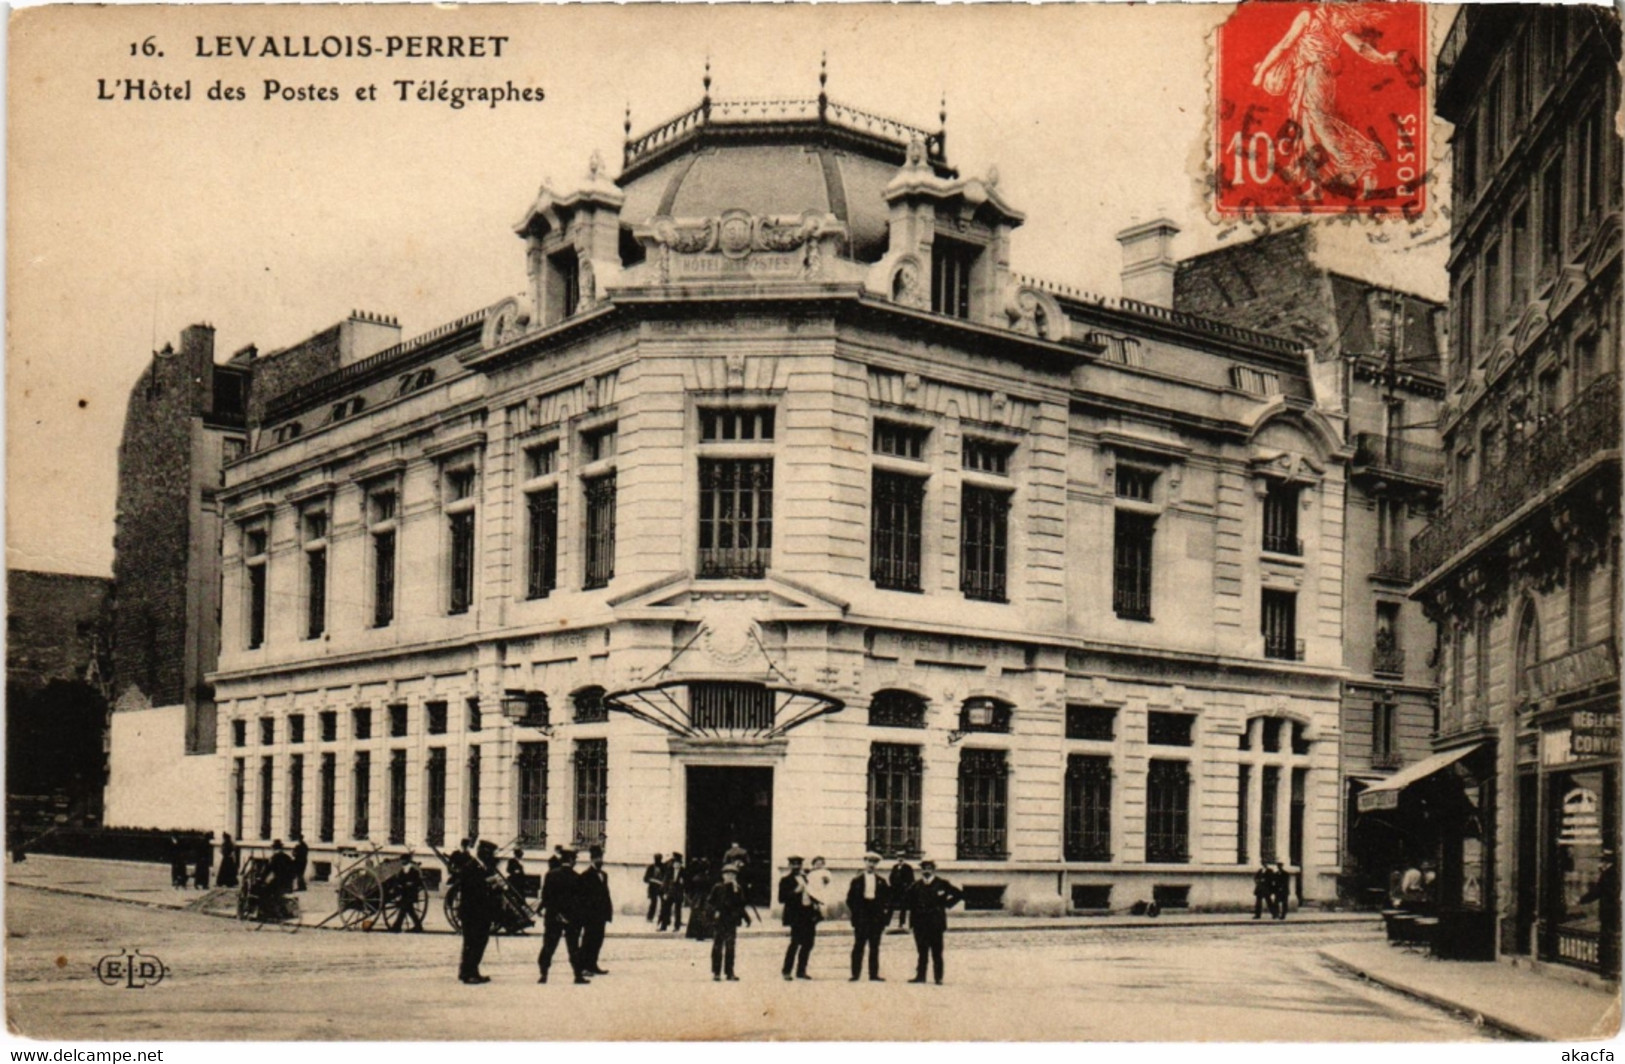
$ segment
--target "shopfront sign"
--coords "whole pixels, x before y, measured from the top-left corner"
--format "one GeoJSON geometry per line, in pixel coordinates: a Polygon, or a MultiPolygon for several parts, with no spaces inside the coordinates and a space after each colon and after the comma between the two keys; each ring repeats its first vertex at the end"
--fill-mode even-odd
{"type": "Polygon", "coordinates": [[[1557,935],[1557,954],[1563,960],[1592,967],[1600,965],[1600,944],[1595,936],[1560,931],[1557,935]]]}
{"type": "Polygon", "coordinates": [[[1600,804],[1598,792],[1586,787],[1578,786],[1570,789],[1564,796],[1562,802],[1562,825],[1558,842],[1560,846],[1600,846],[1602,842],[1600,804]]]}
{"type": "Polygon", "coordinates": [[[1620,731],[1620,715],[1619,711],[1577,710],[1571,715],[1570,742],[1571,752],[1575,758],[1617,757],[1621,754],[1620,731]]]}
{"type": "Polygon", "coordinates": [[[1611,641],[1604,641],[1538,664],[1528,671],[1528,681],[1532,698],[1539,700],[1581,690],[1618,677],[1618,667],[1615,653],[1611,641]]]}

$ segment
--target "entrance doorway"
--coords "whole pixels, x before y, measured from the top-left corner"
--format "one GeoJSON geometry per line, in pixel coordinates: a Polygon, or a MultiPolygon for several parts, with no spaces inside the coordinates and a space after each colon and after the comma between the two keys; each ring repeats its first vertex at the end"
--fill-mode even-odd
{"type": "Polygon", "coordinates": [[[724,854],[736,842],[748,852],[740,883],[753,905],[770,905],[772,881],[772,823],[773,769],[769,767],[688,766],[687,771],[687,860],[691,863],[703,858],[708,862],[714,880],[719,878],[724,854]]]}

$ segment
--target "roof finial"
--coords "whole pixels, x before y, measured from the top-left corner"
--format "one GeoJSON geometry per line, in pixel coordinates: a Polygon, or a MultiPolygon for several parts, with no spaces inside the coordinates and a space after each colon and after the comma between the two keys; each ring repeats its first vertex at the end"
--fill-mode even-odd
{"type": "Polygon", "coordinates": [[[944,91],[941,97],[939,116],[939,131],[945,132],[947,115],[946,108],[946,95],[944,91]]]}
{"type": "Polygon", "coordinates": [[[819,80],[820,90],[818,100],[818,110],[820,122],[824,119],[828,100],[826,89],[828,76],[827,71],[827,51],[821,51],[819,80]]]}
{"type": "Polygon", "coordinates": [[[703,86],[705,96],[708,100],[712,81],[711,72],[711,63],[709,54],[706,55],[704,66],[703,86]]]}
{"type": "Polygon", "coordinates": [[[712,84],[710,57],[708,52],[705,59],[703,82],[704,93],[701,106],[701,123],[708,123],[711,107],[710,89],[712,84]]]}
{"type": "Polygon", "coordinates": [[[625,106],[625,113],[623,127],[626,140],[630,141],[630,133],[632,126],[630,103],[628,99],[625,106]]]}

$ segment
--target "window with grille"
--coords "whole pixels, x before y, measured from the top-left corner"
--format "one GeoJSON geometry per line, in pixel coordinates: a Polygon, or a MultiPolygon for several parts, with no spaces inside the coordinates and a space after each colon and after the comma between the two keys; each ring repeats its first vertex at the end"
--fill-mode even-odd
{"type": "Polygon", "coordinates": [[[877,469],[873,471],[871,513],[871,577],[878,587],[892,590],[921,591],[921,577],[923,506],[926,479],[877,469]]]}
{"type": "Polygon", "coordinates": [[[233,762],[232,779],[232,819],[234,835],[239,839],[244,838],[244,825],[246,792],[246,763],[244,758],[235,758],[233,762]]]}
{"type": "Polygon", "coordinates": [[[869,721],[870,726],[925,728],[925,700],[910,692],[897,690],[883,690],[875,693],[870,702],[869,721]]]}
{"type": "Polygon", "coordinates": [[[1153,502],[1153,495],[1156,481],[1159,475],[1157,471],[1135,466],[1119,464],[1116,468],[1115,477],[1115,497],[1136,501],[1149,503],[1153,502]]]}
{"type": "Polygon", "coordinates": [[[1149,763],[1147,778],[1146,823],[1147,862],[1177,863],[1189,861],[1189,771],[1187,762],[1152,759],[1149,763]]]}
{"type": "Polygon", "coordinates": [[[957,854],[959,859],[1004,859],[1007,855],[1007,800],[1008,772],[1005,750],[966,749],[961,751],[957,811],[957,854]]]}
{"type": "Polygon", "coordinates": [[[1242,764],[1238,766],[1236,858],[1238,864],[1250,864],[1248,843],[1250,820],[1251,765],[1242,764]]]}
{"type": "Polygon", "coordinates": [[[388,837],[391,844],[401,844],[405,842],[407,814],[407,752],[401,749],[391,750],[389,773],[389,828],[388,837]]]}
{"type": "Polygon", "coordinates": [[[293,714],[288,717],[288,729],[289,743],[300,744],[305,741],[305,716],[301,714],[293,714]]]}
{"type": "Polygon", "coordinates": [[[394,529],[373,532],[372,537],[373,589],[373,627],[386,627],[392,623],[394,613],[396,550],[396,534],[394,529]]]}
{"type": "Polygon", "coordinates": [[[980,249],[939,235],[934,238],[932,250],[932,312],[968,320],[971,311],[970,298],[972,274],[980,249]]]}
{"type": "Polygon", "coordinates": [[[574,755],[575,783],[575,840],[579,846],[603,845],[606,837],[607,811],[607,739],[578,740],[574,755]]]}
{"type": "Polygon", "coordinates": [[[1008,703],[990,697],[974,697],[965,700],[961,707],[958,725],[961,732],[1009,733],[1014,708],[1008,703]]]}
{"type": "Polygon", "coordinates": [[[289,760],[287,787],[287,832],[290,839],[297,839],[303,836],[304,787],[304,756],[300,754],[292,754],[289,760]]]}
{"type": "Polygon", "coordinates": [[[586,531],[584,588],[589,589],[605,587],[614,576],[616,516],[616,475],[612,472],[603,476],[587,479],[583,482],[586,510],[586,531]]]}
{"type": "Polygon", "coordinates": [[[527,473],[530,479],[549,475],[557,471],[559,448],[557,440],[527,448],[525,452],[527,473]]]}
{"type": "Polygon", "coordinates": [[[480,833],[481,811],[482,755],[480,746],[471,746],[468,751],[466,769],[465,808],[465,836],[478,839],[480,833]]]}
{"type": "Polygon", "coordinates": [[[1006,574],[1007,570],[1009,493],[966,484],[961,489],[961,590],[967,598],[1000,602],[1007,601],[1006,574]]]}
{"type": "Polygon", "coordinates": [[[449,614],[462,614],[468,611],[472,603],[474,579],[475,515],[471,509],[449,514],[450,560],[450,580],[448,610],[449,614]]]}
{"type": "Polygon", "coordinates": [[[324,742],[333,742],[337,741],[338,725],[338,713],[334,711],[322,711],[319,716],[320,740],[324,742]]]}
{"type": "Polygon", "coordinates": [[[336,754],[330,752],[321,754],[319,774],[319,801],[318,834],[319,841],[330,842],[334,840],[336,831],[336,785],[337,763],[336,754]]]}
{"type": "Polygon", "coordinates": [[[1111,814],[1112,780],[1111,760],[1108,756],[1068,755],[1065,783],[1065,822],[1064,855],[1068,861],[1109,861],[1111,857],[1111,814]]]}
{"type": "Polygon", "coordinates": [[[527,494],[526,499],[528,521],[527,564],[527,598],[534,599],[547,597],[557,586],[557,566],[558,494],[556,487],[527,494]]]}
{"type": "Polygon", "coordinates": [[[1280,771],[1279,766],[1267,765],[1262,767],[1261,778],[1260,824],[1260,840],[1261,860],[1271,862],[1278,858],[1278,813],[1277,809],[1279,793],[1280,771]]]}
{"type": "Polygon", "coordinates": [[[1148,713],[1148,740],[1151,744],[1170,746],[1193,746],[1193,733],[1195,718],[1193,714],[1153,711],[1148,713]]]}
{"type": "Polygon", "coordinates": [[[573,719],[575,723],[600,723],[609,720],[609,712],[605,699],[605,691],[603,687],[594,685],[579,689],[571,695],[573,707],[573,719]]]}
{"type": "Polygon", "coordinates": [[[917,856],[921,851],[921,794],[923,767],[920,746],[876,742],[871,745],[868,773],[867,838],[869,847],[887,857],[917,856]]]}
{"type": "Polygon", "coordinates": [[[449,470],[446,475],[449,498],[454,502],[473,498],[476,481],[476,475],[473,467],[463,467],[449,470]]]}
{"type": "Polygon", "coordinates": [[[770,731],[776,717],[773,692],[762,684],[748,683],[708,682],[688,684],[690,720],[693,729],[705,731],[770,731]]]}
{"type": "Polygon", "coordinates": [[[1286,660],[1302,660],[1302,647],[1296,636],[1295,616],[1296,612],[1296,594],[1292,592],[1265,589],[1262,593],[1261,623],[1264,640],[1264,657],[1286,660]]]}
{"type": "Polygon", "coordinates": [[[258,794],[259,802],[259,812],[258,833],[260,838],[272,838],[274,758],[270,756],[261,757],[260,765],[258,794]]]}
{"type": "Polygon", "coordinates": [[[372,737],[371,720],[371,712],[369,708],[360,707],[352,710],[352,730],[353,738],[358,741],[367,740],[372,737]]]}
{"type": "Polygon", "coordinates": [[[274,745],[275,741],[275,718],[269,717],[263,717],[259,719],[260,744],[265,746],[274,745]]]}
{"type": "Polygon", "coordinates": [[[1300,492],[1300,486],[1278,482],[1270,482],[1267,487],[1263,505],[1263,550],[1274,553],[1290,555],[1302,555],[1302,545],[1299,538],[1298,507],[1300,492]]]}
{"type": "Polygon", "coordinates": [[[546,843],[548,743],[543,742],[519,743],[517,783],[518,799],[518,831],[520,844],[526,846],[540,846],[546,843]]]}
{"type": "Polygon", "coordinates": [[[973,437],[964,437],[962,444],[962,469],[998,475],[1008,475],[1009,460],[1014,450],[1014,445],[1009,443],[973,437]]]}
{"type": "Polygon", "coordinates": [[[772,537],[773,460],[767,459],[701,459],[699,464],[700,482],[699,575],[703,578],[761,579],[770,565],[772,537]]]}
{"type": "Polygon", "coordinates": [[[1113,604],[1115,615],[1126,620],[1151,621],[1153,548],[1155,521],[1153,516],[1117,510],[1115,514],[1113,585],[1113,604]]]}
{"type": "Polygon", "coordinates": [[[739,409],[720,408],[700,410],[701,442],[742,442],[773,441],[775,432],[775,411],[770,408],[739,409]]]}
{"type": "Polygon", "coordinates": [[[916,460],[923,459],[925,446],[930,430],[926,428],[876,419],[873,429],[873,451],[877,454],[916,460]]]}
{"type": "Polygon", "coordinates": [[[1072,704],[1067,704],[1065,712],[1065,734],[1067,739],[1106,741],[1114,739],[1115,708],[1072,704]]]}
{"type": "Polygon", "coordinates": [[[425,703],[425,729],[428,734],[434,735],[445,734],[448,726],[448,704],[443,701],[434,701],[425,703]]]}

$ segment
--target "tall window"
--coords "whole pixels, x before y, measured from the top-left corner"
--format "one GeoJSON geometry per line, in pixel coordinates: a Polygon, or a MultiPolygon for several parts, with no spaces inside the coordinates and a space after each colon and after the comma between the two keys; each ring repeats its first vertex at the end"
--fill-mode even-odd
{"type": "Polygon", "coordinates": [[[335,753],[328,752],[321,755],[319,774],[319,804],[318,835],[319,841],[330,842],[334,840],[336,829],[336,779],[337,769],[335,753]]]}
{"type": "Polygon", "coordinates": [[[1189,861],[1189,791],[1190,781],[1188,764],[1182,761],[1152,759],[1149,763],[1146,806],[1146,858],[1147,862],[1180,863],[1189,861]]]}
{"type": "Polygon", "coordinates": [[[586,508],[586,538],[584,587],[588,589],[606,587],[614,575],[616,521],[616,477],[614,471],[605,475],[585,480],[584,489],[586,508]]]}
{"type": "Polygon", "coordinates": [[[546,843],[547,795],[547,764],[548,744],[544,742],[519,743],[517,786],[518,798],[518,831],[521,844],[529,846],[540,846],[546,843]]]}
{"type": "Polygon", "coordinates": [[[1490,659],[1490,644],[1491,622],[1488,616],[1480,615],[1474,631],[1475,641],[1475,709],[1479,719],[1483,719],[1488,712],[1491,670],[1490,659]]]}
{"type": "Polygon", "coordinates": [[[1564,253],[1563,162],[1560,154],[1547,165],[1542,175],[1540,188],[1541,206],[1540,224],[1541,228],[1541,264],[1544,271],[1560,261],[1564,253]]]}
{"type": "Polygon", "coordinates": [[[871,747],[868,770],[867,846],[888,857],[915,856],[921,852],[921,796],[923,765],[920,746],[886,743],[873,743],[871,747]]]}
{"type": "Polygon", "coordinates": [[[1109,861],[1111,857],[1111,808],[1112,786],[1111,758],[1103,756],[1070,754],[1067,761],[1064,802],[1065,812],[1064,858],[1070,861],[1109,861]]]}
{"type": "Polygon", "coordinates": [[[244,838],[244,828],[246,792],[246,758],[234,758],[231,783],[232,787],[232,804],[231,813],[234,836],[239,839],[244,838]]]}
{"type": "Polygon", "coordinates": [[[1374,673],[1403,674],[1405,669],[1404,653],[1400,641],[1400,602],[1380,601],[1375,605],[1373,658],[1372,667],[1374,673]]]}
{"type": "Polygon", "coordinates": [[[398,495],[392,490],[380,490],[370,494],[368,504],[369,530],[371,539],[372,591],[372,623],[374,627],[385,627],[392,623],[394,615],[397,528],[396,517],[398,495]]]}
{"type": "Polygon", "coordinates": [[[306,574],[305,588],[306,598],[306,637],[312,639],[322,637],[326,628],[328,516],[326,510],[315,510],[303,514],[303,544],[306,574]]]}
{"type": "Polygon", "coordinates": [[[352,787],[352,838],[366,840],[370,831],[371,769],[370,751],[357,751],[354,757],[352,787]]]}
{"type": "Polygon", "coordinates": [[[574,247],[567,247],[547,257],[552,283],[550,287],[552,309],[556,316],[553,320],[561,320],[576,314],[580,304],[580,265],[578,255],[574,247]]]}
{"type": "Polygon", "coordinates": [[[1238,864],[1250,864],[1249,843],[1250,817],[1251,765],[1243,763],[1238,766],[1236,859],[1238,864]]]}
{"type": "Polygon", "coordinates": [[[1008,855],[1007,838],[1007,801],[1008,771],[1005,751],[989,749],[963,749],[960,756],[957,828],[958,859],[1003,859],[1008,855]]]}
{"type": "Polygon", "coordinates": [[[557,585],[557,550],[558,498],[557,487],[527,494],[528,540],[527,597],[531,599],[545,598],[557,585]]]}
{"type": "Polygon", "coordinates": [[[1119,510],[1115,512],[1113,583],[1113,605],[1115,614],[1120,618],[1142,621],[1151,621],[1153,543],[1156,519],[1151,515],[1119,510]]]}
{"type": "Polygon", "coordinates": [[[1264,653],[1266,657],[1285,660],[1302,660],[1302,650],[1296,635],[1295,617],[1296,613],[1296,592],[1291,592],[1265,589],[1262,593],[1261,604],[1261,625],[1264,638],[1264,653]]]}
{"type": "Polygon", "coordinates": [[[606,836],[607,816],[607,739],[592,739],[577,741],[574,757],[575,779],[575,840],[580,846],[603,845],[606,836]]]}
{"type": "Polygon", "coordinates": [[[468,749],[466,770],[464,835],[471,838],[478,838],[480,833],[481,811],[482,756],[480,746],[472,746],[468,749]]]}
{"type": "MultiPolygon", "coordinates": [[[[1538,617],[1532,603],[1527,603],[1520,617],[1514,643],[1514,693],[1520,699],[1527,698],[1530,694],[1529,674],[1540,659],[1540,641],[1538,617]]],[[[1478,667],[1481,677],[1479,684],[1480,688],[1487,688],[1488,660],[1480,656],[1478,667]]],[[[1488,618],[1480,618],[1478,631],[1487,631],[1489,624],[1488,618]]],[[[1487,639],[1482,641],[1487,647],[1487,639]]]]}
{"type": "Polygon", "coordinates": [[[770,564],[772,540],[773,459],[706,459],[699,462],[700,483],[699,572],[703,578],[761,578],[770,564]]]}
{"type": "Polygon", "coordinates": [[[1260,829],[1260,840],[1261,860],[1274,862],[1278,857],[1278,811],[1280,768],[1274,765],[1264,765],[1261,774],[1260,829]]]}
{"type": "Polygon", "coordinates": [[[270,756],[261,757],[260,765],[258,793],[259,809],[258,833],[260,838],[270,838],[272,834],[274,767],[274,758],[270,756]]]}
{"type": "Polygon", "coordinates": [[[1475,338],[1477,319],[1476,278],[1469,274],[1460,284],[1456,309],[1458,324],[1460,358],[1458,362],[1458,376],[1464,379],[1470,367],[1475,363],[1477,355],[1475,338]]]}
{"type": "Polygon", "coordinates": [[[1011,495],[1007,492],[966,484],[961,487],[961,589],[967,598],[1001,602],[1007,601],[1006,574],[1008,547],[1008,516],[1011,495]]]}
{"type": "Polygon", "coordinates": [[[1577,649],[1587,643],[1590,625],[1591,570],[1589,566],[1578,560],[1570,561],[1568,579],[1568,641],[1570,649],[1577,649]]]}
{"type": "Polygon", "coordinates": [[[1484,320],[1486,337],[1491,338],[1498,331],[1505,308],[1500,242],[1490,244],[1484,251],[1481,275],[1483,280],[1484,320]]]}
{"type": "Polygon", "coordinates": [[[1375,767],[1394,767],[1397,763],[1398,750],[1397,739],[1397,703],[1390,697],[1385,695],[1374,698],[1372,706],[1372,760],[1375,767]]]}
{"type": "Polygon", "coordinates": [[[429,748],[425,777],[426,791],[426,841],[433,846],[441,846],[445,842],[447,753],[444,747],[429,748]]]}
{"type": "Polygon", "coordinates": [[[266,633],[267,579],[268,557],[268,532],[264,529],[255,529],[245,532],[244,547],[247,581],[247,648],[256,649],[264,645],[266,633]]]}
{"type": "Polygon", "coordinates": [[[403,749],[391,750],[389,773],[389,841],[393,844],[405,843],[407,814],[407,752],[403,749]]]}
{"type": "Polygon", "coordinates": [[[1302,555],[1302,545],[1299,539],[1298,506],[1300,486],[1274,481],[1270,481],[1267,486],[1263,506],[1263,550],[1274,553],[1293,555],[1302,555]]]}
{"type": "Polygon", "coordinates": [[[1510,304],[1514,314],[1520,313],[1530,294],[1531,254],[1528,202],[1519,205],[1511,216],[1508,234],[1510,296],[1510,304]]]}
{"type": "Polygon", "coordinates": [[[934,240],[932,252],[932,312],[968,320],[971,312],[970,299],[972,273],[979,251],[976,247],[938,235],[934,240]]]}
{"type": "Polygon", "coordinates": [[[472,466],[448,470],[445,477],[447,501],[445,507],[448,524],[449,562],[448,614],[461,614],[469,611],[473,600],[475,561],[475,509],[476,473],[472,466]]]}
{"type": "Polygon", "coordinates": [[[303,836],[303,823],[305,760],[303,754],[292,754],[289,760],[287,791],[287,832],[290,838],[297,839],[303,836]]]}
{"type": "Polygon", "coordinates": [[[894,590],[921,591],[922,524],[926,479],[875,468],[873,472],[871,515],[871,576],[877,587],[894,590]]]}

